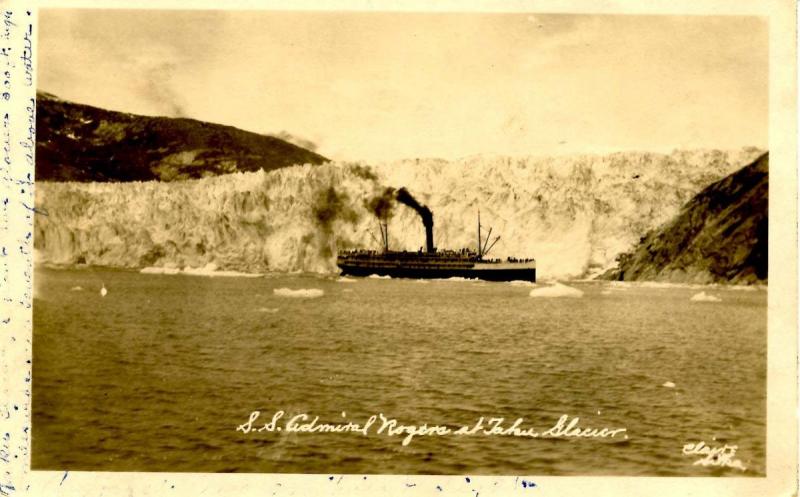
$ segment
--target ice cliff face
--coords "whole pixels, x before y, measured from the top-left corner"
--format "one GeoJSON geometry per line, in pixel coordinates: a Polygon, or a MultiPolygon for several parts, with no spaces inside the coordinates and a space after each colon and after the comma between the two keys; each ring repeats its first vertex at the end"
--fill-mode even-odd
{"type": "MultiPolygon", "coordinates": [[[[472,157],[452,162],[427,159],[372,165],[353,163],[294,166],[269,172],[240,173],[189,181],[113,183],[37,183],[36,205],[44,214],[36,216],[35,241],[39,262],[57,264],[82,263],[122,267],[201,267],[213,262],[221,269],[256,272],[289,271],[336,272],[336,251],[347,248],[379,248],[380,234],[369,202],[388,188],[405,187],[434,213],[434,243],[440,248],[476,247],[478,208],[485,231],[501,237],[489,256],[536,257],[540,278],[563,278],[599,273],[614,265],[615,257],[638,242],[644,234],[677,214],[681,206],[705,187],[756,159],[763,151],[749,148],[736,151],[678,151],[671,154],[633,153],[555,158],[472,157]]],[[[399,204],[388,223],[391,247],[417,250],[425,244],[425,230],[416,212],[399,204]]]]}

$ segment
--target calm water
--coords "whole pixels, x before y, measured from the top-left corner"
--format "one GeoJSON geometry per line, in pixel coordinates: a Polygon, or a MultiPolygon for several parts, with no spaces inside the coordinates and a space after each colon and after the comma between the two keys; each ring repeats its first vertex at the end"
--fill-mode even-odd
{"type": "Polygon", "coordinates": [[[699,288],[612,288],[606,283],[573,283],[586,293],[583,298],[530,298],[528,288],[502,283],[362,279],[350,284],[315,276],[279,276],[259,278],[214,278],[180,275],[153,275],[87,268],[75,270],[36,269],[37,295],[34,305],[33,436],[32,466],[36,469],[153,471],[459,474],[763,475],[765,470],[766,291],[709,290],[723,302],[699,303],[689,301],[699,288]],[[242,433],[235,430],[253,411],[319,414],[320,422],[361,421],[380,411],[402,423],[472,425],[481,417],[525,418],[524,427],[549,428],[563,414],[580,417],[582,426],[627,428],[628,440],[537,439],[506,437],[417,437],[406,447],[398,437],[344,433],[242,433]],[[696,466],[680,452],[685,443],[702,441],[710,445],[735,444],[747,471],[696,466]],[[273,289],[324,289],[323,297],[310,299],[277,296],[273,289]],[[109,289],[106,297],[98,294],[102,283],[109,289]]]}

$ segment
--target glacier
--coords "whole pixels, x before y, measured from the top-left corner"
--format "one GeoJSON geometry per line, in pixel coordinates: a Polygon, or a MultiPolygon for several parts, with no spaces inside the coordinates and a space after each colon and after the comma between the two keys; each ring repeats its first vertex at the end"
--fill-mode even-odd
{"type": "MultiPolygon", "coordinates": [[[[646,232],[671,219],[685,202],[705,187],[751,162],[764,151],[751,147],[730,151],[708,150],[674,151],[668,154],[639,152],[553,157],[474,156],[452,161],[437,159],[413,159],[383,163],[331,162],[320,165],[297,165],[276,170],[241,173],[174,182],[82,183],[36,182],[35,244],[37,263],[52,265],[84,264],[125,268],[163,268],[163,272],[210,267],[223,271],[257,273],[280,271],[336,273],[336,251],[353,248],[380,248],[378,221],[368,205],[387,188],[405,187],[434,213],[434,242],[438,248],[457,249],[476,246],[478,209],[486,232],[501,236],[490,257],[536,258],[538,277],[547,279],[591,277],[614,265],[617,254],[630,249],[646,232]]],[[[390,246],[394,249],[417,250],[425,244],[425,232],[417,214],[405,206],[395,206],[388,222],[390,246]]]]}

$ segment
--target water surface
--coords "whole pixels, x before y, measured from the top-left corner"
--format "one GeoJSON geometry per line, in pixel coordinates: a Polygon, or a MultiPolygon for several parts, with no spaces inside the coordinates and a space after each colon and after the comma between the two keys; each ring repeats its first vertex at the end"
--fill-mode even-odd
{"type": "Polygon", "coordinates": [[[215,278],[181,275],[156,275],[92,268],[61,270],[37,268],[34,308],[33,427],[33,469],[149,471],[338,473],[755,476],[765,474],[766,292],[705,288],[722,302],[689,302],[699,288],[612,287],[609,283],[570,283],[584,292],[583,298],[531,298],[527,287],[501,283],[359,279],[351,284],[312,275],[270,275],[258,278],[215,278]],[[235,430],[254,411],[318,414],[324,422],[361,421],[381,412],[404,423],[473,424],[481,417],[525,418],[525,425],[546,429],[564,414],[580,417],[582,426],[626,427],[628,440],[533,439],[506,437],[418,437],[405,447],[397,437],[333,433],[301,434],[274,433],[244,434],[235,430]],[[735,444],[747,471],[696,466],[681,451],[684,444],[699,441],[718,445],[735,444]],[[323,290],[319,298],[299,298],[274,294],[276,288],[323,290]]]}

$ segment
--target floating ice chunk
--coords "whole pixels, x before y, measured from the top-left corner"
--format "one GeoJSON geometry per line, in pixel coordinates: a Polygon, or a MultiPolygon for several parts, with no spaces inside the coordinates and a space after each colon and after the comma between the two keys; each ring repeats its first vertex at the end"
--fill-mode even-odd
{"type": "Polygon", "coordinates": [[[351,293],[354,291],[350,288],[347,288],[341,291],[344,293],[351,293]]]}
{"type": "Polygon", "coordinates": [[[106,288],[103,283],[103,285],[100,290],[100,293],[101,297],[105,297],[106,296],[108,292],[106,288]]]}
{"type": "Polygon", "coordinates": [[[728,288],[731,290],[738,291],[757,291],[757,288],[753,286],[738,285],[735,285],[728,288]]]}
{"type": "Polygon", "coordinates": [[[548,298],[557,297],[567,297],[578,298],[583,296],[583,291],[556,282],[554,285],[545,287],[532,289],[528,296],[533,297],[544,297],[548,298]]]}
{"type": "Polygon", "coordinates": [[[186,267],[183,271],[184,273],[192,275],[204,275],[209,276],[216,272],[217,272],[217,265],[213,263],[207,263],[204,267],[200,268],[186,267]]]}
{"type": "Polygon", "coordinates": [[[197,268],[187,267],[182,272],[183,274],[195,276],[224,277],[247,277],[251,278],[264,276],[260,273],[245,273],[236,271],[222,270],[218,270],[216,264],[212,263],[208,263],[202,268],[197,268]]]}
{"type": "Polygon", "coordinates": [[[232,277],[253,278],[257,278],[265,276],[263,273],[248,273],[236,271],[217,271],[209,276],[216,277],[232,277]]]}
{"type": "Polygon", "coordinates": [[[715,296],[710,294],[706,294],[703,290],[702,292],[698,293],[691,297],[690,301],[699,302],[719,302],[722,300],[715,296]]]}
{"type": "Polygon", "coordinates": [[[218,270],[216,264],[210,263],[201,268],[186,267],[182,270],[178,268],[168,267],[146,267],[140,270],[140,273],[147,274],[156,274],[173,275],[182,274],[194,276],[221,277],[246,277],[251,278],[264,276],[262,273],[246,273],[237,271],[223,270],[218,270]]]}
{"type": "Polygon", "coordinates": [[[75,286],[71,288],[71,291],[83,291],[83,288],[80,286],[75,286]]]}
{"type": "Polygon", "coordinates": [[[295,290],[287,288],[279,288],[273,290],[273,293],[278,296],[284,297],[299,298],[316,298],[320,297],[324,295],[324,291],[320,289],[299,289],[295,290]]]}
{"type": "Polygon", "coordinates": [[[670,381],[668,381],[664,383],[663,382],[662,387],[671,388],[675,388],[676,384],[670,381]]]}
{"type": "Polygon", "coordinates": [[[387,275],[382,275],[372,274],[368,276],[368,278],[375,279],[391,279],[391,276],[387,275]]]}
{"type": "Polygon", "coordinates": [[[340,283],[354,283],[358,281],[355,279],[345,277],[341,277],[336,280],[336,281],[340,283]]]}
{"type": "Polygon", "coordinates": [[[689,288],[693,285],[679,283],[661,282],[649,281],[645,281],[640,283],[640,287],[645,288],[661,288],[665,289],[676,288],[689,288]]]}
{"type": "Polygon", "coordinates": [[[279,310],[279,308],[270,308],[262,307],[258,309],[259,312],[270,313],[277,313],[279,310]]]}
{"type": "Polygon", "coordinates": [[[141,268],[140,273],[147,274],[161,274],[174,275],[180,273],[180,269],[176,268],[160,267],[146,267],[142,269],[141,268]]]}
{"type": "Polygon", "coordinates": [[[534,283],[530,281],[518,280],[514,280],[509,282],[510,286],[521,287],[536,287],[535,283],[534,283]]]}

